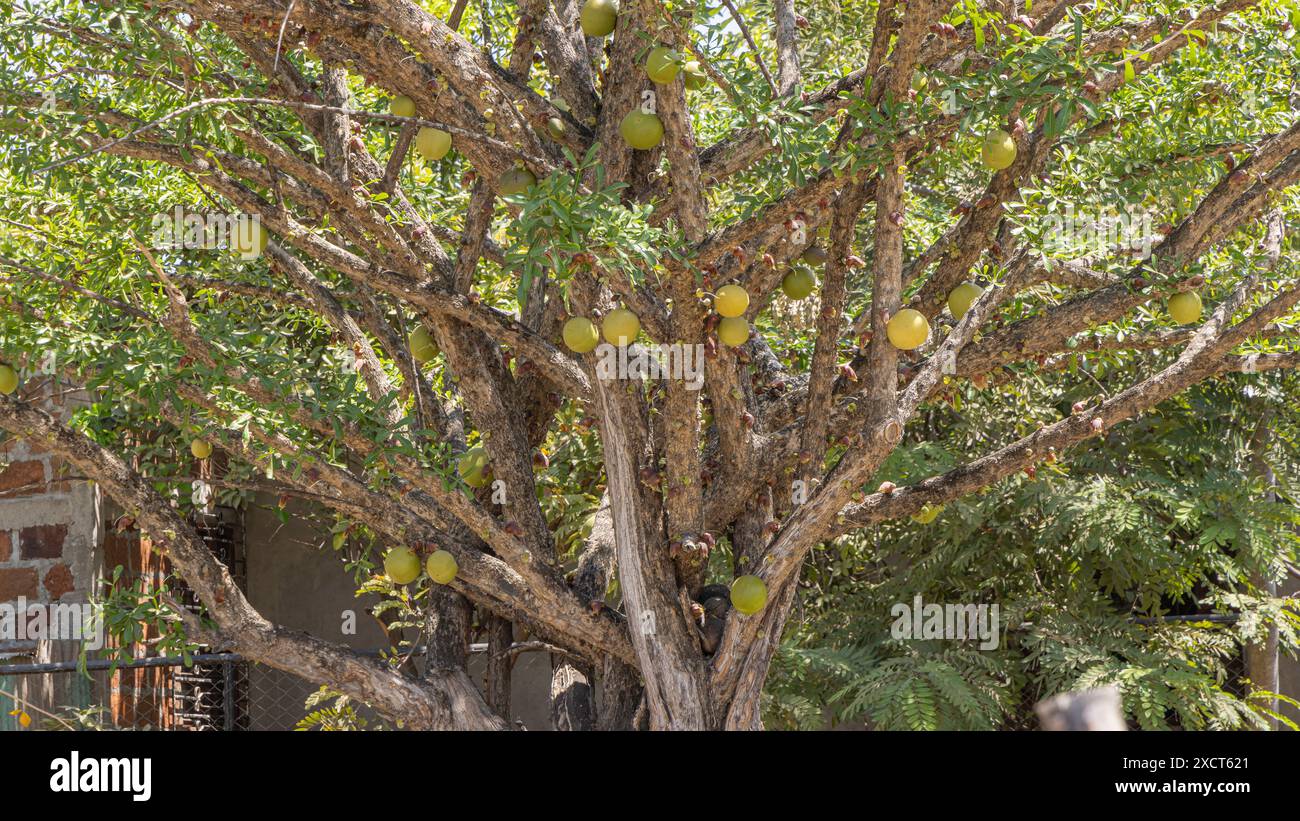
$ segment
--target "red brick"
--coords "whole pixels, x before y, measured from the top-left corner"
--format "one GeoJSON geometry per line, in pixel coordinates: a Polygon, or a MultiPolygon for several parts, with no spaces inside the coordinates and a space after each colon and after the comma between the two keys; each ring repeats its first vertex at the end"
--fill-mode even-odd
{"type": "Polygon", "coordinates": [[[49,460],[50,474],[51,479],[57,479],[66,477],[72,472],[72,468],[68,462],[56,455],[51,455],[49,460]]]}
{"type": "Polygon", "coordinates": [[[48,571],[43,580],[43,584],[51,600],[59,600],[64,594],[75,590],[75,583],[72,573],[66,564],[58,564],[48,571]]]}
{"type": "Polygon", "coordinates": [[[66,477],[74,475],[75,471],[71,465],[60,457],[52,455],[49,462],[49,471],[50,481],[46,491],[50,493],[66,493],[71,491],[73,482],[66,477]]]}
{"type": "Polygon", "coordinates": [[[34,600],[38,598],[37,574],[35,569],[29,568],[9,568],[0,570],[0,602],[12,602],[21,596],[34,600]]]}
{"type": "Polygon", "coordinates": [[[9,560],[12,552],[12,540],[9,531],[4,530],[0,532],[0,562],[4,562],[9,560]]]}
{"type": "Polygon", "coordinates": [[[55,525],[41,525],[24,528],[19,532],[19,542],[20,552],[23,559],[54,559],[61,558],[64,543],[67,533],[67,524],[57,524],[55,525]]]}
{"type": "Polygon", "coordinates": [[[45,475],[43,462],[34,460],[11,462],[6,469],[0,472],[0,497],[12,497],[29,495],[44,492],[45,475]]]}

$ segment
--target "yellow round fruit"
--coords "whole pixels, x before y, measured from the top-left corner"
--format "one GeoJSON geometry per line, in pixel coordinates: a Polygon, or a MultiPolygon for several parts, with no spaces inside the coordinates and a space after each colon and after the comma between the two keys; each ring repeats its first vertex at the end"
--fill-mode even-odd
{"type": "Polygon", "coordinates": [[[422,365],[428,363],[438,356],[439,349],[431,334],[425,326],[421,325],[409,334],[408,345],[411,353],[416,362],[422,365]]]}
{"type": "Polygon", "coordinates": [[[708,75],[703,69],[698,60],[689,60],[683,65],[682,69],[685,75],[684,82],[687,89],[692,90],[698,90],[705,87],[708,82],[708,75]]]}
{"type": "Polygon", "coordinates": [[[671,84],[681,70],[681,54],[663,46],[656,46],[650,53],[647,59],[646,68],[647,74],[653,82],[660,84],[671,84]]]}
{"type": "Polygon", "coordinates": [[[195,439],[191,441],[190,448],[192,455],[199,460],[204,460],[210,457],[214,447],[207,441],[203,439],[195,439]]]}
{"type": "Polygon", "coordinates": [[[385,575],[396,584],[403,585],[411,583],[419,576],[421,563],[415,552],[408,548],[398,547],[390,550],[383,560],[385,575]]]}
{"type": "Polygon", "coordinates": [[[987,167],[996,170],[1002,170],[1010,166],[1015,161],[1017,154],[1017,149],[1014,139],[1005,131],[998,129],[988,134],[985,138],[982,149],[982,160],[987,167]]]}
{"type": "Polygon", "coordinates": [[[0,394],[7,395],[11,394],[16,390],[19,383],[19,378],[17,373],[14,368],[6,364],[0,364],[0,394]]]}
{"type": "Polygon", "coordinates": [[[625,308],[618,308],[606,315],[602,322],[602,333],[606,341],[614,345],[622,347],[630,344],[635,340],[640,330],[639,318],[631,311],[625,308]]]}
{"type": "Polygon", "coordinates": [[[920,347],[927,340],[929,333],[929,324],[925,316],[918,311],[908,308],[899,311],[888,321],[886,330],[889,341],[896,347],[902,350],[910,350],[920,347]]]}
{"type": "Polygon", "coordinates": [[[613,32],[616,24],[619,6],[616,0],[587,0],[580,12],[580,24],[585,35],[589,37],[604,37],[613,32]]]}
{"type": "Polygon", "coordinates": [[[915,514],[911,517],[916,523],[925,525],[931,523],[939,516],[943,509],[943,505],[937,505],[933,506],[926,504],[915,514]]]}
{"type": "Polygon", "coordinates": [[[458,571],[458,565],[453,555],[445,550],[439,549],[430,554],[426,560],[425,567],[427,575],[436,583],[445,585],[450,583],[455,577],[458,571]]]}
{"type": "Polygon", "coordinates": [[[487,481],[487,469],[489,460],[487,452],[481,447],[475,447],[466,451],[460,458],[458,462],[458,474],[470,487],[481,488],[487,481]]]}
{"type": "Polygon", "coordinates": [[[1168,301],[1168,311],[1173,320],[1180,324],[1189,324],[1198,321],[1202,313],[1202,300],[1196,292],[1188,291],[1175,294],[1168,301]]]}
{"type": "Polygon", "coordinates": [[[427,161],[434,162],[440,160],[448,154],[452,144],[452,138],[448,132],[429,127],[422,127],[418,130],[415,142],[415,147],[418,153],[427,161]]]}
{"type": "Polygon", "coordinates": [[[641,332],[641,322],[634,313],[626,308],[616,308],[608,313],[601,323],[601,332],[604,336],[604,340],[612,346],[630,346],[641,332]]]}
{"type": "Polygon", "coordinates": [[[416,114],[416,106],[414,100],[408,96],[404,95],[398,95],[390,100],[390,113],[395,116],[404,117],[414,117],[416,114]]]}
{"type": "Polygon", "coordinates": [[[638,108],[628,113],[623,119],[620,125],[620,132],[629,146],[639,150],[649,150],[659,145],[663,138],[664,130],[662,122],[657,115],[645,112],[638,108]]]}
{"type": "Polygon", "coordinates": [[[507,171],[501,175],[498,184],[498,193],[502,196],[509,196],[527,192],[537,181],[535,176],[529,169],[516,167],[507,171]]]}
{"type": "Polygon", "coordinates": [[[767,590],[764,582],[759,577],[752,575],[746,575],[736,578],[731,587],[730,596],[732,605],[741,613],[747,615],[752,615],[762,610],[766,603],[767,597],[767,590]]]}
{"type": "Polygon", "coordinates": [[[965,282],[954,288],[947,298],[948,307],[954,318],[960,321],[973,303],[983,293],[983,289],[971,282],[965,282]]]}
{"type": "Polygon", "coordinates": [[[262,254],[269,242],[269,235],[260,223],[260,219],[243,215],[232,228],[229,244],[231,252],[246,260],[256,259],[262,254]]]}
{"type": "Polygon", "coordinates": [[[563,327],[562,334],[566,346],[576,353],[587,353],[595,349],[599,342],[600,337],[596,326],[588,319],[584,317],[575,317],[568,320],[563,327]]]}
{"type": "Polygon", "coordinates": [[[741,317],[745,312],[749,304],[749,296],[743,287],[736,285],[726,285],[718,290],[714,299],[714,308],[721,316],[729,318],[741,317]]]}
{"type": "Polygon", "coordinates": [[[550,137],[558,142],[563,140],[567,132],[567,126],[561,118],[555,117],[550,117],[547,122],[547,131],[550,137]]]}
{"type": "Polygon", "coordinates": [[[731,347],[737,347],[744,344],[748,340],[750,333],[750,329],[746,320],[740,317],[729,317],[721,320],[718,325],[717,330],[718,339],[724,344],[731,347]]]}
{"type": "Polygon", "coordinates": [[[816,277],[810,269],[800,267],[791,269],[784,277],[782,281],[782,289],[786,296],[795,300],[801,300],[809,296],[816,288],[816,277]]]}

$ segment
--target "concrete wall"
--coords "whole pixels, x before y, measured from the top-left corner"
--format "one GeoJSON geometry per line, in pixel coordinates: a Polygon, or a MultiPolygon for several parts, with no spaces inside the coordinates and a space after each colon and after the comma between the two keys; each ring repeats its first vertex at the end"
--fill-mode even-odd
{"type": "MultiPolygon", "coordinates": [[[[246,591],[251,603],[271,621],[361,649],[376,650],[387,646],[383,633],[366,609],[379,601],[375,596],[356,598],[353,576],[344,566],[341,554],[332,549],[330,536],[308,518],[309,509],[297,502],[290,503],[288,523],[283,523],[273,511],[274,499],[260,497],[245,514],[246,591]],[[353,611],[356,628],[354,635],[343,631],[345,611],[353,611]]],[[[273,728],[303,714],[302,702],[316,687],[281,671],[257,666],[250,681],[255,728],[273,728]]],[[[549,698],[550,664],[548,654],[524,653],[517,658],[513,682],[511,720],[521,720],[529,730],[549,729],[549,698]]],[[[472,677],[482,685],[486,659],[474,654],[468,667],[472,677]]]]}

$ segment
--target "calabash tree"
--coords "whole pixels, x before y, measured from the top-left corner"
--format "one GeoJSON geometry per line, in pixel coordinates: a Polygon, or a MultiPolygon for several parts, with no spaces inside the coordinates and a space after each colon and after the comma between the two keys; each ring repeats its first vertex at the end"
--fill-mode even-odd
{"type": "Polygon", "coordinates": [[[2,355],[22,369],[23,383],[0,399],[0,428],[47,445],[121,504],[205,605],[202,618],[175,612],[184,641],[225,648],[324,684],[414,728],[504,728],[510,654],[525,646],[551,650],[556,726],[756,729],[771,658],[797,605],[804,562],[842,536],[921,514],[1046,462],[1067,467],[1072,450],[1205,380],[1243,370],[1264,381],[1300,361],[1287,335],[1299,295],[1292,239],[1300,174],[1292,3],[936,2],[829,3],[536,2],[200,1],[196,2],[9,4],[6,32],[2,355]],[[421,673],[274,625],[255,611],[189,525],[173,490],[195,467],[214,488],[304,498],[333,517],[335,538],[388,628],[416,627],[430,654],[421,673]],[[1138,353],[1126,387],[1089,396],[933,475],[889,475],[890,457],[930,408],[1074,364],[1087,347],[1138,353]],[[240,217],[223,253],[155,238],[175,208],[240,217]],[[92,398],[71,421],[52,418],[35,400],[41,357],[92,398]],[[703,390],[678,373],[643,381],[631,364],[654,344],[680,359],[701,352],[703,390]],[[489,681],[482,692],[464,671],[471,617],[489,635],[489,681]],[[1151,229],[1083,243],[1108,208],[1151,229]]]}

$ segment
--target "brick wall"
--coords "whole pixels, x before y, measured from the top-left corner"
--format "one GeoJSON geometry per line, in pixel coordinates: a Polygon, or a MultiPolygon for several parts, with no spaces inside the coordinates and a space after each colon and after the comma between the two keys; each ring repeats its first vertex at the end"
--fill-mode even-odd
{"type": "MultiPolygon", "coordinates": [[[[28,605],[87,602],[97,576],[96,546],[100,533],[100,494],[92,483],[76,479],[65,463],[36,443],[6,437],[0,443],[0,603],[14,604],[22,596],[28,605]]],[[[0,697],[0,730],[21,728],[19,720],[8,714],[15,709],[55,710],[64,707],[84,707],[94,702],[93,685],[78,675],[55,675],[0,677],[0,687],[7,695],[0,697]]],[[[81,642],[73,640],[9,639],[0,634],[0,662],[65,662],[77,659],[81,642]]],[[[22,371],[21,396],[41,402],[46,409],[66,420],[80,398],[50,376],[22,371]]]]}
{"type": "MultiPolygon", "coordinates": [[[[0,602],[13,602],[24,596],[29,603],[84,602],[92,590],[96,571],[95,547],[101,532],[101,506],[98,490],[90,483],[76,478],[69,466],[36,443],[9,438],[0,444],[0,602]]],[[[21,390],[26,398],[42,398],[45,407],[66,419],[77,399],[65,390],[54,386],[49,378],[24,372],[21,390]]],[[[0,650],[32,651],[32,646],[7,646],[0,640],[0,650]]]]}

